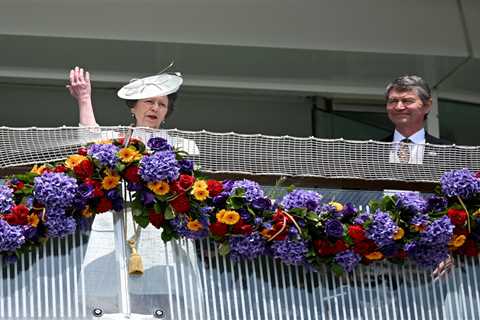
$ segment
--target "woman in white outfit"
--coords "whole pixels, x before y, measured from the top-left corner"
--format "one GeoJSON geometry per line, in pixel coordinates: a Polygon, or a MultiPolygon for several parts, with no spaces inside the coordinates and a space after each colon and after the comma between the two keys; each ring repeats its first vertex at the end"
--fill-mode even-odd
{"type": "MultiPolygon", "coordinates": [[[[133,313],[150,314],[156,310],[164,311],[169,319],[174,313],[177,318],[181,312],[184,318],[188,313],[195,317],[195,313],[202,312],[201,308],[197,311],[190,309],[193,303],[198,308],[203,305],[201,284],[193,246],[188,242],[179,243],[173,240],[168,246],[160,239],[161,232],[150,225],[140,232],[137,242],[138,251],[143,258],[145,273],[141,276],[131,276],[128,280],[130,309],[133,313]]],[[[168,136],[164,131],[158,130],[166,117],[172,113],[177,92],[183,81],[180,75],[164,73],[154,76],[133,80],[118,91],[118,96],[125,100],[135,121],[135,127],[145,127],[134,129],[132,136],[141,140],[145,143],[153,136],[166,138],[169,143],[191,154],[198,154],[198,149],[193,141],[181,138],[168,136]]],[[[87,307],[91,309],[98,307],[106,313],[115,313],[122,309],[118,304],[118,280],[115,256],[114,230],[112,220],[112,211],[95,216],[85,256],[83,268],[85,273],[87,296],[87,307]]],[[[70,71],[68,90],[78,102],[80,126],[93,127],[97,126],[92,104],[90,74],[81,68],[76,67],[70,71]]],[[[127,238],[132,236],[133,228],[131,219],[127,219],[127,238]]],[[[113,136],[111,132],[103,132],[102,136],[113,136]]]]}

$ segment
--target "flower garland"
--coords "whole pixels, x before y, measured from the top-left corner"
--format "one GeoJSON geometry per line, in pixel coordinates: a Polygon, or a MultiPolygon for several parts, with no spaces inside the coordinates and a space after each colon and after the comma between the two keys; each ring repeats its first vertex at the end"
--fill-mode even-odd
{"type": "Polygon", "coordinates": [[[409,259],[422,267],[433,268],[452,254],[475,256],[479,254],[480,236],[480,176],[465,169],[446,172],[443,176],[436,196],[423,197],[414,192],[405,192],[385,197],[380,201],[372,201],[365,211],[360,211],[351,204],[325,203],[317,192],[296,189],[274,202],[268,198],[258,183],[249,180],[221,181],[200,178],[192,161],[185,159],[183,153],[175,149],[163,138],[153,138],[148,141],[148,148],[139,140],[132,139],[126,147],[121,139],[92,144],[82,148],[62,162],[35,166],[30,172],[9,177],[4,185],[0,185],[0,254],[6,262],[15,261],[16,256],[44,243],[47,239],[62,237],[89,227],[95,215],[111,210],[122,210],[124,205],[120,183],[124,181],[130,194],[133,219],[142,227],[151,225],[160,230],[163,241],[182,238],[195,239],[211,238],[218,243],[220,253],[234,260],[253,259],[262,255],[268,255],[290,265],[302,265],[314,268],[326,263],[336,273],[351,272],[359,265],[381,260],[402,263],[409,259]]]}

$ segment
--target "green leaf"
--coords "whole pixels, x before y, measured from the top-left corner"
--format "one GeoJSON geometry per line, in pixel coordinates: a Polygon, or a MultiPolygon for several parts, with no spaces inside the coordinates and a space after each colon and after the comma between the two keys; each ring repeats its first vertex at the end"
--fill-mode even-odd
{"type": "Polygon", "coordinates": [[[139,215],[135,216],[134,214],[133,218],[137,224],[143,228],[147,227],[149,223],[149,219],[148,216],[144,215],[139,215]]]}
{"type": "Polygon", "coordinates": [[[154,205],[154,209],[156,213],[161,213],[165,210],[163,205],[159,202],[156,202],[154,205]]]}
{"type": "Polygon", "coordinates": [[[117,172],[123,172],[126,167],[126,165],[119,161],[118,163],[117,161],[116,168],[117,172]]]}
{"type": "Polygon", "coordinates": [[[230,247],[228,243],[229,242],[224,242],[220,244],[218,250],[219,248],[219,254],[223,256],[224,256],[228,255],[230,251],[230,247]]]}
{"type": "Polygon", "coordinates": [[[175,214],[171,207],[172,206],[168,206],[165,208],[164,217],[167,220],[171,220],[175,218],[175,214]]]}
{"type": "Polygon", "coordinates": [[[316,222],[320,221],[320,220],[317,214],[311,211],[308,211],[306,215],[306,219],[311,221],[316,222]]]}
{"type": "Polygon", "coordinates": [[[343,268],[339,265],[335,263],[331,265],[331,270],[338,276],[340,276],[344,274],[344,272],[343,268]]]}

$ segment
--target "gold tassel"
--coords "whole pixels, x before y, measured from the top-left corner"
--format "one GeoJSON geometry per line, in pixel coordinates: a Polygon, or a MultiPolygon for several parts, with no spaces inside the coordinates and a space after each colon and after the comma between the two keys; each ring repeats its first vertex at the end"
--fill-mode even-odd
{"type": "Polygon", "coordinates": [[[131,254],[129,259],[128,268],[128,273],[132,275],[143,275],[144,271],[143,263],[141,257],[138,253],[136,248],[136,244],[135,240],[131,239],[133,240],[128,240],[128,244],[129,244],[131,250],[131,254]]]}

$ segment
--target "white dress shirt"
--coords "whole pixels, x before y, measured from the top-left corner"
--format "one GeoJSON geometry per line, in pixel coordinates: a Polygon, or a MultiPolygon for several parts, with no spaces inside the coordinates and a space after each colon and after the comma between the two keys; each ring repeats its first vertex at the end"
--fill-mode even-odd
{"type": "Polygon", "coordinates": [[[396,130],[394,131],[393,140],[394,146],[390,152],[389,161],[393,163],[401,163],[401,162],[398,156],[398,151],[402,140],[407,138],[411,141],[409,145],[409,150],[410,156],[408,162],[410,164],[422,164],[424,155],[426,139],[425,138],[425,132],[424,127],[411,136],[407,137],[404,136],[396,130]]]}

